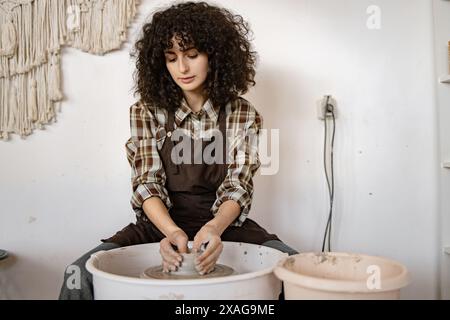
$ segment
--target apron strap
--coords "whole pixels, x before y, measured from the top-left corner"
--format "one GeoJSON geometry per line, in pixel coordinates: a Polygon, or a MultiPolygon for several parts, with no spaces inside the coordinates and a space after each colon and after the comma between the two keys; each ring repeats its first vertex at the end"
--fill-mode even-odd
{"type": "Polygon", "coordinates": [[[223,179],[221,180],[224,180],[226,176],[228,171],[227,156],[227,132],[226,127],[227,124],[226,107],[224,106],[219,109],[219,115],[218,119],[219,125],[219,129],[222,134],[223,140],[222,138],[223,146],[222,150],[223,160],[223,179]]]}
{"type": "MultiPolygon", "coordinates": [[[[168,109],[168,116],[166,128],[166,140],[172,147],[170,150],[172,150],[175,145],[174,141],[172,139],[172,135],[175,129],[174,128],[175,113],[172,109],[168,109]],[[169,141],[167,141],[168,138],[169,141]]],[[[180,171],[180,165],[178,164],[172,163],[169,165],[171,169],[172,167],[172,174],[177,175],[179,175],[180,171]]],[[[171,159],[171,157],[168,158],[171,159]]]]}
{"type": "Polygon", "coordinates": [[[168,118],[166,131],[169,132],[173,132],[174,130],[174,124],[175,114],[173,110],[171,109],[169,110],[168,111],[168,118]]]}

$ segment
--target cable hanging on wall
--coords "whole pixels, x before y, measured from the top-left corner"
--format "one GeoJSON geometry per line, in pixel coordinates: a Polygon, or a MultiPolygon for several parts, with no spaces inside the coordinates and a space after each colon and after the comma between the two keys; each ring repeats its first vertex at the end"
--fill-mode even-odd
{"type": "Polygon", "coordinates": [[[323,161],[325,175],[327,184],[329,199],[329,208],[327,222],[323,237],[322,248],[322,252],[328,251],[328,252],[332,251],[331,245],[331,241],[333,218],[333,209],[335,192],[334,165],[334,144],[336,124],[336,103],[330,95],[324,96],[324,103],[321,101],[319,112],[319,118],[324,121],[324,138],[323,161]],[[331,140],[329,146],[328,145],[329,138],[328,129],[329,122],[332,126],[331,131],[331,140]]]}

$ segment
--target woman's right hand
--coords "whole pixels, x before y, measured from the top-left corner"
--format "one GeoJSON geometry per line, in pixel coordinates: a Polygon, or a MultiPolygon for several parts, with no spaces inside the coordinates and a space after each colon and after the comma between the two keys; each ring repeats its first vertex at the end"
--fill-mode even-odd
{"type": "Polygon", "coordinates": [[[160,253],[162,257],[163,263],[163,272],[176,271],[179,266],[181,265],[182,259],[181,253],[187,253],[188,249],[187,247],[188,241],[188,237],[182,229],[177,230],[172,232],[165,238],[160,241],[160,253]],[[172,244],[178,249],[178,252],[173,249],[172,244]]]}

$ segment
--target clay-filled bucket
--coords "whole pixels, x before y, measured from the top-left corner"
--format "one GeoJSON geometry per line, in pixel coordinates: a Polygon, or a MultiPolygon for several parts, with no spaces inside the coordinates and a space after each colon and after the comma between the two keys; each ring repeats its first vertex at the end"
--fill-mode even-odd
{"type": "Polygon", "coordinates": [[[288,255],[276,249],[254,244],[223,241],[223,250],[217,263],[232,267],[236,273],[232,275],[214,278],[175,280],[141,278],[142,273],[150,267],[161,265],[161,256],[159,252],[160,243],[150,243],[119,248],[106,251],[95,252],[86,263],[86,267],[93,277],[94,297],[99,300],[132,299],[170,299],[209,300],[213,299],[230,300],[240,299],[247,300],[267,300],[278,299],[281,289],[281,282],[273,273],[273,269],[281,259],[288,255]]]}
{"type": "Polygon", "coordinates": [[[400,263],[381,257],[358,254],[332,252],[328,253],[318,253],[310,252],[290,256],[279,261],[274,271],[275,275],[284,282],[285,299],[289,300],[314,299],[400,299],[400,289],[409,283],[409,274],[406,268],[400,263]]]}

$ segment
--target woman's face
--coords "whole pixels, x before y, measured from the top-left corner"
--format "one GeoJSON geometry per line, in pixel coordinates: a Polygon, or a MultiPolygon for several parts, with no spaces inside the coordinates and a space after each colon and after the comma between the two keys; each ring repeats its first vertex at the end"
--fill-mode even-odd
{"type": "Polygon", "coordinates": [[[181,51],[177,41],[173,37],[172,39],[173,48],[165,50],[166,66],[171,76],[177,85],[185,92],[190,92],[201,93],[203,89],[203,85],[206,79],[208,71],[208,57],[206,53],[201,53],[194,47],[188,47],[185,51],[181,51]]]}

